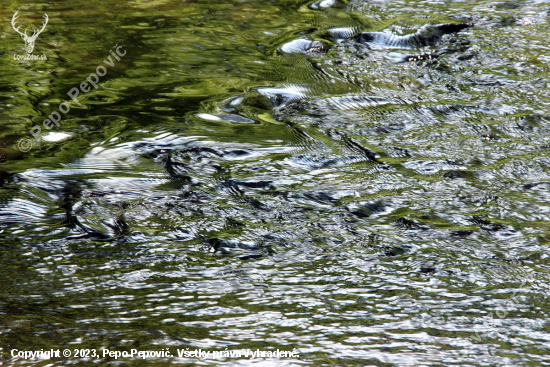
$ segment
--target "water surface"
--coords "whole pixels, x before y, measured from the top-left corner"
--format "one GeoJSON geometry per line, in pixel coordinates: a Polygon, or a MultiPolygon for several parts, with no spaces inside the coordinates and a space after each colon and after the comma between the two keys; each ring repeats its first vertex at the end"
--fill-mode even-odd
{"type": "Polygon", "coordinates": [[[393,1],[274,1],[188,2],[168,1],[32,3],[5,7],[0,80],[0,196],[0,345],[6,365],[122,364],[127,365],[416,366],[544,366],[550,351],[549,293],[550,189],[549,3],[545,1],[393,1]],[[26,361],[11,357],[10,351],[50,349],[171,350],[274,350],[299,351],[300,358],[151,359],[77,358],[26,361]],[[40,24],[44,12],[51,20],[37,39],[34,55],[47,55],[47,61],[15,61],[12,54],[24,54],[24,43],[8,23],[17,9],[24,25],[40,24]],[[80,95],[77,104],[66,94],[98,69],[118,44],[126,53],[99,78],[98,87],[80,95]],[[41,123],[65,101],[71,109],[50,131],[41,123]],[[28,132],[37,123],[42,128],[38,140],[28,132]],[[20,151],[22,139],[31,144],[29,151],[20,151]]]}

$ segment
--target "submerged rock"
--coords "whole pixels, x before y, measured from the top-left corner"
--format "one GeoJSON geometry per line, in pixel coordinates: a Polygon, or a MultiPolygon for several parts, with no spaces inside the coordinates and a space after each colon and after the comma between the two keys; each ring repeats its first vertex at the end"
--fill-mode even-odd
{"type": "Polygon", "coordinates": [[[360,33],[353,38],[354,41],[364,44],[381,47],[398,48],[417,48],[427,46],[436,43],[446,34],[456,33],[471,26],[471,25],[463,23],[457,24],[450,24],[426,25],[413,34],[402,36],[396,35],[390,32],[366,32],[360,33]]]}

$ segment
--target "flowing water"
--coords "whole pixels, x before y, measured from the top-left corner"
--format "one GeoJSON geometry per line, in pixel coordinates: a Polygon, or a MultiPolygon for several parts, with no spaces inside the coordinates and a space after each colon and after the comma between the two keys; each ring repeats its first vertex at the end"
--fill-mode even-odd
{"type": "Polygon", "coordinates": [[[218,366],[550,366],[550,250],[550,2],[538,0],[502,1],[325,0],[314,2],[283,0],[85,2],[78,0],[4,5],[0,73],[0,348],[4,365],[99,365],[160,366],[172,364],[218,366]],[[33,55],[45,55],[47,60],[23,60],[25,43],[9,24],[16,10],[21,30],[38,28],[46,12],[50,20],[36,41],[33,55]],[[71,357],[23,359],[15,351],[71,350],[71,357]],[[171,356],[115,358],[103,351],[132,351],[169,351],[171,356]],[[230,351],[277,351],[294,351],[293,357],[249,357],[226,354],[230,351]],[[199,349],[212,353],[209,357],[178,354],[199,349]],[[213,351],[227,351],[213,358],[213,351]]]}

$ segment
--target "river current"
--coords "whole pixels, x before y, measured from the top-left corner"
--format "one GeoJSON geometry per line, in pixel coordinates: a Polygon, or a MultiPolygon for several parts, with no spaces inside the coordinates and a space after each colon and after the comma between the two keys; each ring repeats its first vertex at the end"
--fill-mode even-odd
{"type": "Polygon", "coordinates": [[[176,1],[88,2],[79,0],[5,5],[0,66],[0,352],[4,365],[251,366],[542,366],[550,364],[550,249],[550,3],[546,1],[339,1],[176,1]],[[37,28],[48,14],[48,23],[36,40],[33,59],[25,60],[25,42],[9,24],[17,10],[22,30],[37,28]],[[71,354],[27,359],[13,351],[71,350],[71,354]],[[103,351],[168,351],[170,355],[119,357],[103,351]]]}

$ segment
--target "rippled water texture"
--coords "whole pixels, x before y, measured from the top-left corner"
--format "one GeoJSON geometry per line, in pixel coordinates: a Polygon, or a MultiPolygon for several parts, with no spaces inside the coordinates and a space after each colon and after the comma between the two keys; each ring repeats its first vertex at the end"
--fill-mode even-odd
{"type": "Polygon", "coordinates": [[[124,365],[401,366],[541,366],[549,364],[550,206],[550,2],[540,0],[504,2],[476,1],[256,1],[196,2],[139,0],[131,2],[60,1],[4,6],[0,69],[0,350],[6,365],[57,365],[120,364],[124,365]],[[86,348],[122,350],[199,349],[214,351],[247,349],[299,351],[300,358],[150,359],[87,359],[25,360],[10,357],[10,351],[43,349],[86,348]],[[47,56],[47,61],[14,61],[14,54],[25,55],[24,42],[8,24],[17,9],[24,28],[40,23],[45,12],[50,22],[37,39],[34,54],[47,56]],[[97,86],[73,101],[66,93],[83,83],[101,64],[107,67],[97,86]],[[50,131],[41,123],[65,101],[70,110],[50,131]],[[109,67],[104,62],[118,44],[127,53],[109,67]],[[36,139],[28,132],[34,125],[42,128],[36,139]],[[32,145],[27,153],[20,150],[21,140],[32,145]]]}

